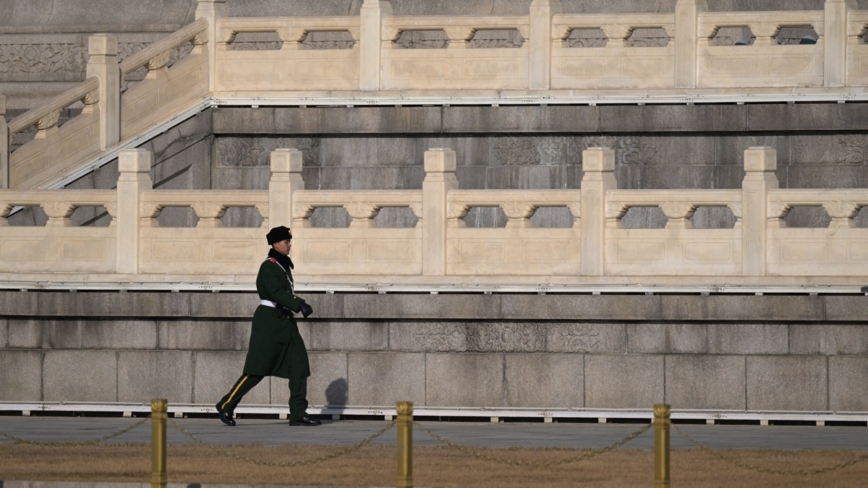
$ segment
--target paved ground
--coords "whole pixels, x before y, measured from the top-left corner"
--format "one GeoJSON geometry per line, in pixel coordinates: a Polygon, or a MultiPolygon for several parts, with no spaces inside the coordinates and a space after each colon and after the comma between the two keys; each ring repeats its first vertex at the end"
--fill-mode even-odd
{"type": "MultiPolygon", "coordinates": [[[[423,422],[422,425],[441,436],[459,444],[493,447],[526,447],[599,448],[614,442],[641,428],[640,424],[516,423],[423,422]]],[[[385,421],[361,421],[357,420],[325,421],[321,427],[289,427],[285,421],[266,419],[239,419],[237,427],[225,427],[216,419],[172,419],[181,426],[207,442],[221,444],[264,444],[335,445],[356,443],[384,427],[385,421]]],[[[678,425],[689,435],[713,448],[824,450],[845,450],[868,451],[868,427],[678,425]]],[[[21,417],[0,416],[0,432],[33,441],[86,441],[102,437],[121,430],[141,420],[125,418],[21,417]]],[[[134,429],[109,441],[125,443],[149,443],[151,438],[150,420],[134,429]]],[[[653,428],[623,447],[635,449],[653,449],[653,428]]],[[[167,428],[169,443],[191,443],[190,439],[170,424],[167,428]]],[[[437,441],[417,429],[414,433],[414,445],[437,446],[437,441]]],[[[691,444],[673,429],[671,445],[674,449],[690,448],[691,444]]],[[[392,429],[377,440],[373,444],[395,444],[396,433],[392,429]]],[[[0,442],[13,442],[1,434],[0,442]]]]}

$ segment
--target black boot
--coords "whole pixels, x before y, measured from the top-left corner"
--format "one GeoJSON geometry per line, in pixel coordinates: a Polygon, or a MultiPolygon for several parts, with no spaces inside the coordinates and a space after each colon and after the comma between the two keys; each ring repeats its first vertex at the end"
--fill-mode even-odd
{"type": "Polygon", "coordinates": [[[219,401],[215,406],[218,413],[221,421],[228,426],[236,426],[236,422],[233,417],[231,413],[224,411],[221,407],[219,401]]]}
{"type": "Polygon", "coordinates": [[[290,426],[317,426],[321,425],[321,421],[316,419],[312,419],[308,417],[303,417],[302,419],[294,421],[290,420],[289,423],[290,426]]]}

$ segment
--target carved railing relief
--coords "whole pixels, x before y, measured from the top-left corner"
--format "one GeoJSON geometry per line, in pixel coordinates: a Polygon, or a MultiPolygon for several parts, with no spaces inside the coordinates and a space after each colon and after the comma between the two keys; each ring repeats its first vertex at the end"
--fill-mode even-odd
{"type": "Polygon", "coordinates": [[[247,92],[301,90],[309,89],[322,90],[354,90],[359,88],[359,48],[358,44],[360,28],[358,17],[307,17],[303,18],[221,18],[217,22],[216,79],[216,89],[220,91],[247,92]],[[231,50],[227,48],[241,32],[276,32],[283,44],[279,50],[231,50]],[[313,32],[329,32],[347,31],[354,41],[351,47],[343,49],[303,49],[303,43],[313,32]]]}
{"type": "Polygon", "coordinates": [[[579,190],[453,190],[448,193],[446,215],[447,273],[458,275],[498,275],[506,272],[510,274],[553,275],[580,275],[581,256],[580,239],[581,194],[579,190]],[[463,219],[471,207],[500,207],[509,220],[504,228],[468,228],[463,219]],[[539,207],[568,207],[575,220],[572,228],[534,228],[530,219],[539,207]]]}
{"type": "Polygon", "coordinates": [[[1,190],[0,195],[0,259],[0,269],[7,273],[26,273],[36,271],[51,272],[102,273],[115,273],[115,246],[116,224],[114,220],[116,205],[116,192],[112,190],[67,190],[63,191],[45,190],[1,190]],[[69,218],[77,207],[101,206],[107,209],[113,219],[109,227],[80,227],[72,225],[69,218]],[[7,218],[15,206],[40,206],[50,218],[44,227],[27,227],[9,226],[7,218]]]}
{"type": "Polygon", "coordinates": [[[266,255],[268,247],[261,244],[263,228],[225,228],[221,220],[228,207],[240,207],[257,208],[264,218],[263,226],[268,227],[268,191],[230,190],[143,190],[140,195],[140,231],[139,238],[141,253],[139,264],[141,273],[168,274],[180,274],[197,273],[207,267],[211,267],[211,274],[245,274],[250,272],[250,265],[266,255]],[[199,219],[195,228],[182,228],[160,227],[156,218],[165,207],[192,207],[199,219]]]}
{"type": "Polygon", "coordinates": [[[386,268],[392,273],[400,275],[420,275],[422,270],[422,209],[423,199],[421,190],[364,191],[330,190],[319,191],[301,190],[294,192],[292,205],[293,215],[294,258],[313,274],[339,275],[343,274],[376,275],[386,268]],[[374,220],[380,210],[386,207],[409,207],[419,219],[416,228],[377,228],[374,220]],[[352,219],[349,228],[316,228],[311,226],[309,219],[316,208],[343,207],[352,219]]]}
{"type": "Polygon", "coordinates": [[[144,80],[135,84],[122,95],[120,103],[120,130],[122,139],[128,138],[190,106],[203,98],[208,91],[208,54],[204,47],[207,42],[208,21],[204,18],[200,18],[189,25],[127,58],[119,65],[122,77],[143,66],[147,67],[148,73],[144,80]],[[189,55],[168,68],[167,65],[173,50],[192,40],[193,48],[189,55]]]}
{"type": "Polygon", "coordinates": [[[606,271],[615,275],[656,275],[679,274],[704,267],[709,274],[728,276],[741,274],[742,192],[738,190],[612,190],[606,194],[606,271]],[[690,219],[699,206],[715,207],[725,206],[730,208],[737,219],[733,229],[694,229],[690,219]],[[631,207],[658,206],[668,219],[665,229],[625,229],[621,220],[631,207]]]}
{"type": "Polygon", "coordinates": [[[504,30],[515,30],[524,39],[530,38],[528,16],[471,17],[419,16],[387,16],[383,19],[382,38],[382,70],[381,89],[524,89],[528,87],[529,53],[528,42],[487,42],[477,39],[487,31],[504,30]],[[399,48],[397,43],[403,31],[422,31],[443,30],[449,42],[445,49],[412,50],[399,48]]]}
{"type": "Polygon", "coordinates": [[[228,190],[154,190],[148,175],[152,155],[141,149],[121,152],[118,190],[0,190],[0,267],[13,275],[63,272],[105,274],[108,281],[137,274],[141,280],[164,280],[171,276],[220,281],[242,275],[249,278],[266,251],[264,229],[282,224],[291,226],[294,237],[293,259],[299,264],[298,278],[308,281],[417,282],[452,283],[459,279],[494,283],[609,280],[625,283],[680,277],[750,283],[770,279],[785,283],[821,282],[827,278],[860,281],[868,272],[868,229],[856,227],[853,220],[861,207],[868,206],[868,189],[815,190],[777,189],[775,152],[768,147],[745,150],[745,179],[741,190],[618,190],[614,178],[614,151],[592,147],[583,153],[584,175],[581,189],[522,190],[460,190],[455,175],[455,152],[445,148],[425,152],[425,178],[422,190],[303,190],[301,151],[280,149],[271,153],[272,176],[268,191],[228,190]],[[832,219],[828,228],[786,228],[783,218],[795,206],[822,206],[832,219]],[[631,207],[659,206],[669,219],[663,229],[627,229],[620,221],[631,207]],[[734,228],[694,229],[690,219],[698,207],[728,207],[736,217],[734,228]],[[473,207],[500,207],[510,220],[504,228],[468,228],[462,220],[473,207]],[[70,227],[69,218],[76,206],[104,206],[113,219],[109,227],[70,227]],[[265,219],[261,228],[225,228],[220,220],[228,207],[256,207],[265,219]],[[575,219],[572,228],[535,228],[530,219],[540,207],[567,207],[575,219]],[[419,219],[413,228],[378,228],[374,220],[380,208],[408,206],[419,219]],[[195,228],[159,227],[157,218],[164,207],[192,206],[200,221],[195,228]],[[349,228],[320,228],[309,225],[315,208],[343,207],[353,219],[349,228]],[[44,227],[8,226],[7,217],[18,206],[41,206],[50,218],[44,227]]]}
{"type": "Polygon", "coordinates": [[[769,191],[768,220],[768,272],[772,275],[814,275],[820,270],[829,275],[847,275],[868,263],[868,237],[864,229],[856,228],[854,219],[861,208],[868,205],[868,194],[865,190],[843,189],[778,189],[769,191]],[[792,208],[801,206],[822,207],[831,218],[828,228],[788,228],[784,219],[792,208]]]}
{"type": "Polygon", "coordinates": [[[553,41],[551,67],[551,81],[553,89],[664,88],[672,87],[674,83],[675,48],[672,42],[663,47],[636,48],[628,45],[628,40],[635,29],[662,28],[670,38],[675,37],[675,17],[669,14],[621,15],[584,15],[560,14],[553,17],[552,37],[553,41]],[[585,30],[601,29],[606,38],[605,46],[600,48],[571,48],[568,40],[574,30],[585,30]]]}
{"type": "Polygon", "coordinates": [[[93,106],[99,102],[100,80],[96,77],[90,77],[72,89],[61,94],[41,105],[11,120],[8,125],[10,137],[19,132],[34,126],[38,129],[35,138],[22,146],[9,156],[9,188],[27,187],[46,177],[46,173],[61,173],[71,165],[99,151],[100,139],[100,112],[93,106]],[[81,114],[58,127],[59,118],[63,109],[80,102],[85,104],[81,114]]]}
{"type": "Polygon", "coordinates": [[[787,11],[783,12],[707,12],[699,14],[697,64],[697,86],[703,88],[786,87],[822,87],[824,83],[824,13],[820,11],[787,11]],[[720,29],[730,27],[748,27],[756,38],[751,45],[715,46],[712,40],[720,29]],[[819,38],[815,44],[779,45],[776,38],[783,27],[812,26],[819,38]]]}
{"type": "Polygon", "coordinates": [[[83,166],[106,149],[180,113],[206,97],[331,96],[359,96],[360,91],[399,90],[419,95],[430,89],[454,96],[480,96],[479,90],[534,92],[536,96],[552,90],[577,90],[568,96],[623,93],[654,89],[654,96],[684,95],[682,89],[695,89],[697,94],[735,88],[741,93],[764,92],[776,87],[790,94],[794,88],[818,91],[833,87],[863,87],[868,85],[868,45],[863,41],[868,28],[868,11],[854,9],[851,2],[828,2],[823,11],[709,12],[700,4],[679,1],[674,14],[563,14],[557,2],[532,1],[528,15],[498,16],[393,16],[389,1],[364,2],[359,17],[226,18],[223,1],[201,0],[198,4],[195,22],[117,63],[117,40],[98,34],[89,40],[88,80],[8,124],[11,134],[36,124],[40,129],[37,138],[23,145],[6,159],[3,186],[29,188],[52,180],[83,166]],[[270,33],[278,37],[279,50],[228,50],[237,33],[270,33]],[[781,29],[801,29],[815,33],[815,43],[777,45],[781,29]],[[742,42],[723,43],[715,40],[721,29],[742,29],[756,38],[749,46],[742,42]],[[84,100],[84,113],[54,131],[60,109],[84,100]],[[121,93],[121,78],[144,66],[149,71],[145,79],[121,93]],[[191,53],[168,68],[172,50],[192,42],[191,53]],[[656,29],[662,42],[637,41],[635,33],[656,29]],[[409,32],[435,32],[439,37],[430,42],[402,35],[409,32]],[[593,31],[604,37],[585,42],[572,33],[593,31]],[[94,90],[92,76],[100,81],[94,90]]]}

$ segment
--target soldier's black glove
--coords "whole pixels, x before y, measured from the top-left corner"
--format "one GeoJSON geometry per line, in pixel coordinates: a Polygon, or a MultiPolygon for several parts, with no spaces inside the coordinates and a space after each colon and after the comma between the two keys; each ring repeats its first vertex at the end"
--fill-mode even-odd
{"type": "Polygon", "coordinates": [[[302,314],[304,318],[306,318],[312,314],[313,310],[311,306],[304,301],[302,300],[300,307],[299,305],[299,310],[302,314]]]}

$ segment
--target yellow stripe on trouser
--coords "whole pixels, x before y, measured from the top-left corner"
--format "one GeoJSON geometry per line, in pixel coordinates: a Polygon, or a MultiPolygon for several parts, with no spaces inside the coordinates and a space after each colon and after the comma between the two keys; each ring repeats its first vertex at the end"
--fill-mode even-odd
{"type": "Polygon", "coordinates": [[[246,374],[244,377],[239,383],[230,395],[226,402],[225,401],[221,407],[221,409],[225,409],[226,405],[230,402],[239,389],[241,387],[248,377],[246,374]]]}

